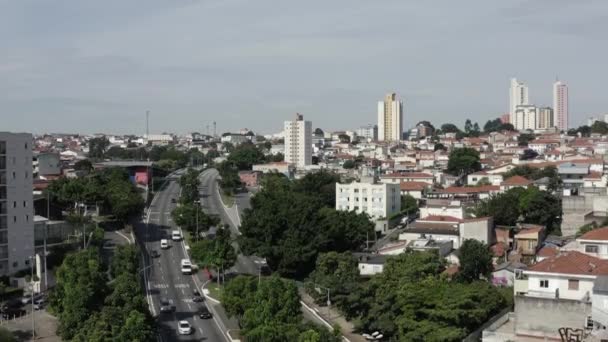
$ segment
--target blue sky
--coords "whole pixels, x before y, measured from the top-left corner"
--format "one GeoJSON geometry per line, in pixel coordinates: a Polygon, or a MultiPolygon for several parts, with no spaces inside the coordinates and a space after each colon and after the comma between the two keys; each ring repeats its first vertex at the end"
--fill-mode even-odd
{"type": "Polygon", "coordinates": [[[146,109],[151,111],[151,132],[175,132],[206,131],[206,125],[216,121],[220,132],[246,127],[262,133],[281,131],[282,122],[298,112],[323,129],[351,129],[376,121],[376,103],[388,91],[396,91],[404,102],[406,128],[425,118],[436,124],[451,122],[462,126],[466,118],[482,123],[507,111],[509,78],[513,76],[529,84],[531,103],[551,106],[551,84],[557,76],[569,85],[571,124],[578,125],[589,116],[608,113],[606,92],[608,40],[608,1],[602,0],[442,0],[430,1],[386,0],[380,1],[358,0],[306,1],[248,0],[0,0],[0,130],[40,132],[73,132],[144,133],[146,109]]]}

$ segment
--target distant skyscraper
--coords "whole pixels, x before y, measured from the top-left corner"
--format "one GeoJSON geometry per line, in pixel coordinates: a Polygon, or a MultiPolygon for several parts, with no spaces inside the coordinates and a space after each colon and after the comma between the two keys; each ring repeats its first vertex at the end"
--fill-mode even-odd
{"type": "Polygon", "coordinates": [[[509,122],[515,126],[517,126],[517,123],[515,119],[515,114],[517,106],[524,105],[528,105],[529,103],[528,87],[522,82],[518,82],[516,78],[512,78],[510,88],[510,106],[509,110],[510,118],[509,122]]]}
{"type": "Polygon", "coordinates": [[[312,164],[312,125],[311,121],[304,121],[302,114],[296,114],[296,119],[293,121],[284,121],[284,143],[285,149],[284,160],[289,163],[301,168],[312,164]]]}
{"type": "Polygon", "coordinates": [[[558,80],[553,85],[553,99],[554,119],[554,123],[556,127],[560,130],[566,131],[569,127],[568,106],[568,88],[566,84],[558,80]]]}
{"type": "Polygon", "coordinates": [[[378,102],[378,141],[397,141],[402,140],[403,131],[402,127],[403,123],[403,115],[402,111],[403,107],[402,101],[398,100],[395,93],[389,93],[383,101],[378,102]]]}
{"type": "Polygon", "coordinates": [[[513,122],[512,123],[516,130],[533,130],[537,129],[538,108],[533,105],[520,105],[516,107],[514,115],[512,115],[513,122]]]}
{"type": "Polygon", "coordinates": [[[536,121],[536,128],[539,129],[549,129],[555,127],[553,109],[550,107],[542,107],[537,109],[536,116],[537,116],[536,121]]]}

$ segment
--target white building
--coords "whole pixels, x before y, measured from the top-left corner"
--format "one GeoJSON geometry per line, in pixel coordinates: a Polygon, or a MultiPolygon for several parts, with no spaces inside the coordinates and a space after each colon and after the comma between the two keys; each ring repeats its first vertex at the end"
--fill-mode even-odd
{"type": "Polygon", "coordinates": [[[362,126],[358,128],[356,134],[361,137],[362,137],[368,141],[374,141],[378,140],[378,126],[376,125],[371,125],[371,124],[366,126],[362,126]]]}
{"type": "Polygon", "coordinates": [[[29,257],[34,255],[34,223],[32,165],[32,146],[33,138],[31,134],[23,133],[16,134],[5,132],[0,132],[0,275],[11,274],[30,267],[29,257]]]}
{"type": "Polygon", "coordinates": [[[378,141],[397,141],[402,140],[403,130],[403,112],[402,114],[403,105],[402,101],[398,100],[396,93],[389,93],[383,101],[378,102],[378,141]]]}
{"type": "Polygon", "coordinates": [[[312,165],[312,125],[311,121],[303,121],[303,115],[297,113],[295,121],[285,121],[284,126],[285,162],[294,164],[297,168],[304,168],[305,166],[312,165]]]}
{"type": "Polygon", "coordinates": [[[148,143],[154,145],[166,145],[171,144],[175,142],[175,137],[169,134],[151,134],[147,136],[146,137],[146,143],[148,143]]]}
{"type": "Polygon", "coordinates": [[[370,181],[366,182],[344,184],[336,183],[336,210],[353,211],[360,213],[365,213],[374,219],[389,218],[401,210],[400,184],[377,183],[370,181]]]}
{"type": "Polygon", "coordinates": [[[537,121],[536,123],[538,108],[533,105],[517,105],[513,114],[511,122],[516,130],[535,130],[537,127],[537,121]]]}
{"type": "Polygon", "coordinates": [[[554,121],[555,125],[558,129],[566,131],[569,127],[568,108],[568,88],[566,84],[560,81],[556,81],[553,85],[553,99],[554,117],[554,121]]]}
{"type": "Polygon", "coordinates": [[[510,88],[510,106],[509,110],[510,118],[510,122],[515,126],[514,119],[516,107],[522,105],[529,105],[528,87],[522,82],[518,82],[516,78],[512,78],[510,88]]]}

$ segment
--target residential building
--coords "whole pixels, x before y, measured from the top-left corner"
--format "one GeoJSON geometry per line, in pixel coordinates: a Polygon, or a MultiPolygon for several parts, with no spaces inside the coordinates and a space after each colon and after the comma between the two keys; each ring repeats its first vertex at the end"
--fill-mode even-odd
{"type": "Polygon", "coordinates": [[[578,190],[584,186],[585,182],[584,178],[588,176],[590,171],[590,164],[577,163],[571,162],[573,163],[563,163],[558,166],[558,174],[562,180],[563,186],[564,195],[570,195],[578,193],[578,190]]]}
{"type": "Polygon", "coordinates": [[[398,100],[396,93],[389,93],[383,101],[378,102],[378,141],[398,141],[402,140],[403,128],[403,105],[402,101],[398,100]]]}
{"type": "Polygon", "coordinates": [[[304,121],[303,115],[296,113],[295,121],[284,121],[284,134],[285,154],[284,158],[285,162],[294,164],[298,168],[304,168],[309,165],[312,165],[312,121],[304,121]]]}
{"type": "Polygon", "coordinates": [[[378,140],[378,127],[379,126],[370,124],[371,125],[361,126],[361,127],[357,129],[357,136],[361,137],[367,140],[368,141],[374,141],[378,140]]]}
{"type": "Polygon", "coordinates": [[[528,267],[524,264],[516,261],[508,261],[502,263],[495,266],[492,275],[492,284],[496,286],[513,286],[515,279],[516,273],[520,270],[526,269],[528,267]]]}
{"type": "Polygon", "coordinates": [[[175,143],[175,137],[169,134],[151,134],[146,136],[146,142],[147,144],[156,145],[166,145],[175,143]]]}
{"type": "Polygon", "coordinates": [[[34,255],[34,226],[32,144],[33,140],[32,134],[0,132],[0,275],[12,274],[20,270],[29,268],[30,262],[29,258],[34,255]]]}
{"type": "Polygon", "coordinates": [[[608,227],[603,227],[601,228],[594,229],[584,234],[576,239],[578,250],[579,252],[602,259],[608,259],[608,227]]]}
{"type": "Polygon", "coordinates": [[[517,106],[529,104],[528,87],[522,82],[518,82],[516,78],[512,78],[510,88],[510,104],[509,113],[510,115],[509,122],[516,127],[515,114],[517,106]]]}
{"type": "Polygon", "coordinates": [[[428,216],[417,220],[407,226],[399,236],[399,240],[404,240],[409,241],[421,239],[431,239],[437,241],[451,241],[454,249],[458,249],[466,239],[474,239],[487,244],[492,244],[492,239],[491,228],[493,224],[491,217],[485,217],[466,219],[461,219],[449,216],[428,216]]]}
{"type": "Polygon", "coordinates": [[[424,218],[428,216],[445,216],[454,217],[460,219],[464,219],[465,215],[465,209],[462,202],[458,200],[444,199],[430,199],[430,198],[426,200],[426,205],[420,207],[420,217],[424,218]]]}
{"type": "Polygon", "coordinates": [[[536,129],[549,129],[555,126],[554,121],[554,116],[553,109],[550,107],[541,107],[537,109],[536,116],[536,129]]]}
{"type": "Polygon", "coordinates": [[[391,183],[412,182],[423,182],[432,185],[434,182],[434,177],[432,174],[420,172],[402,172],[396,173],[387,174],[380,176],[381,182],[386,183],[391,183]]]}
{"type": "Polygon", "coordinates": [[[537,116],[538,108],[534,105],[517,105],[515,109],[514,113],[512,117],[512,123],[515,129],[520,131],[525,130],[533,130],[537,129],[537,116]]]}
{"type": "Polygon", "coordinates": [[[263,172],[257,171],[240,171],[239,173],[239,177],[242,184],[243,184],[247,187],[257,187],[259,184],[260,177],[262,173],[263,172]]]}
{"type": "Polygon", "coordinates": [[[295,170],[292,164],[285,162],[273,162],[265,164],[256,164],[252,166],[252,171],[258,171],[264,173],[270,173],[275,172],[283,174],[289,178],[293,176],[295,170]]]}
{"type": "Polygon", "coordinates": [[[385,255],[376,254],[360,253],[352,253],[357,259],[358,263],[358,267],[360,276],[369,277],[383,272],[383,268],[385,263],[389,256],[385,255]]]}
{"type": "Polygon", "coordinates": [[[530,257],[534,258],[543,241],[545,234],[545,227],[538,225],[528,225],[524,224],[520,226],[521,230],[514,235],[515,245],[514,249],[520,254],[525,257],[530,257]]]}
{"type": "Polygon", "coordinates": [[[401,210],[400,184],[375,183],[372,178],[371,180],[366,179],[365,181],[346,184],[336,183],[336,210],[355,211],[358,213],[365,213],[375,219],[385,219],[389,218],[401,210]]]}
{"type": "Polygon", "coordinates": [[[554,119],[554,123],[556,127],[560,130],[566,131],[569,127],[568,88],[566,84],[558,80],[553,85],[553,99],[554,119]]]}
{"type": "Polygon", "coordinates": [[[34,177],[42,177],[51,175],[53,176],[60,175],[62,171],[60,157],[59,153],[40,153],[33,156],[33,167],[34,177]]]}
{"type": "Polygon", "coordinates": [[[519,187],[526,188],[532,184],[534,182],[524,178],[526,177],[516,175],[506,179],[500,184],[501,191],[507,191],[511,189],[519,187]]]}
{"type": "Polygon", "coordinates": [[[428,121],[421,121],[423,122],[419,122],[416,126],[417,132],[417,136],[420,138],[430,136],[432,136],[434,132],[434,128],[432,127],[428,121]]]}
{"type": "Polygon", "coordinates": [[[480,181],[485,179],[486,180],[492,185],[498,186],[502,183],[503,179],[503,178],[502,174],[496,173],[496,174],[485,172],[487,171],[477,171],[479,172],[472,173],[468,175],[467,176],[467,184],[470,185],[475,185],[480,181]]]}

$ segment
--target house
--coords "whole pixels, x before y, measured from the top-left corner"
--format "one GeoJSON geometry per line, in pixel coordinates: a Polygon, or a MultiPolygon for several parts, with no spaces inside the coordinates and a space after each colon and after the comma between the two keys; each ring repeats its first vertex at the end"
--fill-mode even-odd
{"type": "Polygon", "coordinates": [[[589,164],[563,163],[558,166],[558,174],[562,181],[564,190],[564,195],[569,195],[578,192],[578,190],[584,186],[584,179],[588,174],[589,176],[590,168],[589,164]]]}
{"type": "Polygon", "coordinates": [[[377,254],[361,253],[352,253],[357,258],[359,273],[361,276],[365,276],[369,277],[383,272],[383,268],[389,256],[377,254]]]}
{"type": "Polygon", "coordinates": [[[478,171],[467,176],[467,184],[470,185],[475,185],[480,181],[485,179],[486,180],[492,185],[498,186],[502,183],[503,179],[503,178],[502,174],[496,174],[490,173],[486,171],[478,171]]]}
{"type": "Polygon", "coordinates": [[[455,217],[459,219],[463,219],[465,215],[465,211],[461,201],[456,200],[442,199],[434,199],[430,198],[426,200],[426,205],[420,208],[420,217],[424,218],[428,216],[450,216],[455,217]]]}
{"type": "Polygon", "coordinates": [[[423,193],[426,188],[429,187],[429,184],[425,182],[402,182],[401,181],[400,186],[401,195],[409,195],[413,197],[418,200],[419,200],[423,197],[423,193]]]}
{"type": "Polygon", "coordinates": [[[295,168],[292,164],[285,162],[271,162],[273,163],[261,164],[257,164],[252,166],[252,171],[259,171],[263,173],[270,173],[275,172],[283,174],[290,178],[292,177],[295,170],[295,168]]]}
{"type": "Polygon", "coordinates": [[[601,172],[597,172],[591,171],[589,174],[583,177],[583,187],[588,188],[605,187],[606,185],[606,181],[601,172]]]}
{"type": "Polygon", "coordinates": [[[500,187],[492,185],[483,185],[485,186],[465,187],[457,187],[453,186],[442,189],[437,189],[431,195],[427,196],[431,198],[447,199],[451,200],[468,201],[474,201],[474,202],[488,198],[492,195],[496,194],[500,192],[500,187]]]}
{"type": "Polygon", "coordinates": [[[382,183],[391,183],[412,182],[424,182],[430,185],[434,184],[434,177],[432,174],[420,172],[403,172],[401,173],[394,173],[382,175],[380,179],[382,183]]]}
{"type": "Polygon", "coordinates": [[[422,251],[420,252],[429,251],[434,251],[438,253],[440,257],[446,257],[452,252],[453,248],[453,242],[450,240],[435,240],[431,238],[421,238],[414,240],[407,242],[407,248],[416,251],[422,251]]]}
{"type": "Polygon", "coordinates": [[[536,254],[536,262],[539,262],[544,260],[548,258],[556,256],[559,252],[560,251],[558,247],[553,246],[549,245],[544,245],[536,254]]]}
{"type": "Polygon", "coordinates": [[[507,191],[511,189],[520,187],[525,188],[526,188],[532,184],[533,182],[529,180],[524,177],[516,175],[509,178],[503,181],[500,185],[501,191],[507,191]]]}
{"type": "Polygon", "coordinates": [[[427,216],[414,222],[405,228],[403,232],[399,236],[399,240],[407,240],[409,241],[423,239],[427,239],[437,241],[451,241],[454,249],[458,249],[466,239],[474,239],[487,244],[492,242],[491,228],[493,223],[491,217],[487,217],[470,219],[460,219],[456,217],[444,216],[427,216]]]}
{"type": "Polygon", "coordinates": [[[579,251],[588,255],[596,257],[602,259],[608,259],[608,227],[603,227],[601,228],[594,229],[584,234],[575,240],[577,241],[579,247],[579,251]]]}
{"type": "Polygon", "coordinates": [[[520,225],[521,229],[514,237],[515,243],[515,250],[523,256],[535,256],[538,249],[544,238],[545,230],[545,226],[535,225],[520,225]]]}
{"type": "Polygon", "coordinates": [[[240,171],[239,174],[240,181],[247,187],[256,187],[259,185],[259,181],[261,176],[261,172],[259,171],[240,171]]]}
{"type": "Polygon", "coordinates": [[[513,286],[516,274],[520,272],[520,270],[526,269],[527,265],[514,261],[508,261],[495,266],[492,275],[492,284],[496,286],[513,286]]]}

